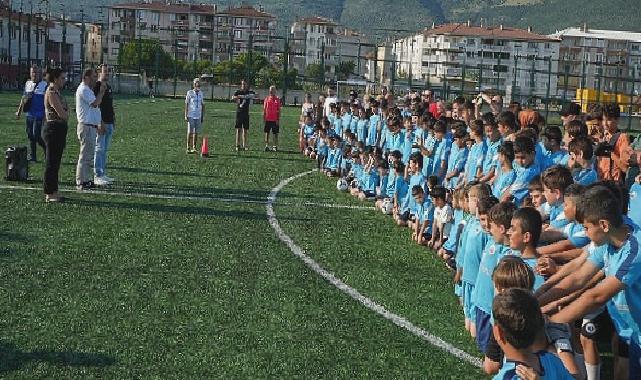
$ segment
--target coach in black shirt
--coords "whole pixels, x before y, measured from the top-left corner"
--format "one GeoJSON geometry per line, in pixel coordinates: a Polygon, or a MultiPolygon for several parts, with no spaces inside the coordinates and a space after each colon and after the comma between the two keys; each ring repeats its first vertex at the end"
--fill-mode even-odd
{"type": "Polygon", "coordinates": [[[241,88],[235,92],[232,98],[237,104],[236,115],[236,122],[235,126],[236,130],[236,150],[249,150],[248,146],[247,135],[249,127],[249,111],[250,105],[255,97],[255,92],[249,89],[248,83],[243,79],[241,82],[241,88]],[[241,135],[242,137],[242,146],[241,143],[241,135]]]}
{"type": "Polygon", "coordinates": [[[103,134],[98,134],[96,138],[94,165],[95,174],[94,183],[98,186],[107,186],[113,184],[113,178],[108,177],[106,174],[107,153],[109,149],[113,133],[115,129],[115,117],[113,105],[112,87],[108,84],[109,78],[109,68],[105,65],[100,66],[100,73],[99,80],[94,87],[94,92],[97,94],[103,81],[106,85],[106,89],[100,107],[104,132],[103,134]]]}

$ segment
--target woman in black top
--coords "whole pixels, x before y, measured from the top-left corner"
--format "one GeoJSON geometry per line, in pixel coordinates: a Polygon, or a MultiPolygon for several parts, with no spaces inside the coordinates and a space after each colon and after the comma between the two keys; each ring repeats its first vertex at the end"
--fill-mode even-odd
{"type": "Polygon", "coordinates": [[[42,131],[42,137],[45,143],[46,149],[44,180],[45,202],[60,202],[64,200],[58,193],[58,175],[62,156],[66,143],[66,136],[68,128],[67,122],[68,118],[68,109],[66,101],[60,93],[66,82],[66,73],[58,68],[48,70],[47,79],[49,86],[45,95],[45,109],[46,123],[42,131]]]}

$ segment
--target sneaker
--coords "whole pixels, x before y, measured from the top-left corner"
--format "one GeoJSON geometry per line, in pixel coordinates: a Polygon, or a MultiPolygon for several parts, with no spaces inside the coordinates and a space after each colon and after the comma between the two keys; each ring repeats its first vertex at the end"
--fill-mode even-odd
{"type": "Polygon", "coordinates": [[[244,151],[249,151],[249,147],[247,146],[245,146],[244,149],[244,151]]]}
{"type": "Polygon", "coordinates": [[[109,181],[108,181],[106,177],[102,176],[104,177],[96,177],[94,180],[95,185],[98,186],[102,187],[105,186],[109,186],[113,183],[109,181]]]}
{"type": "Polygon", "coordinates": [[[271,149],[267,146],[265,146],[264,150],[265,152],[269,152],[271,149]]]}
{"type": "Polygon", "coordinates": [[[277,146],[273,146],[272,149],[273,152],[277,152],[278,150],[277,146]]]}
{"type": "Polygon", "coordinates": [[[88,181],[86,182],[85,182],[76,186],[77,190],[80,191],[90,190],[95,188],[95,185],[93,181],[88,181]]]}
{"type": "Polygon", "coordinates": [[[114,178],[104,175],[103,178],[109,182],[113,183],[115,180],[114,178]]]}
{"type": "Polygon", "coordinates": [[[240,145],[237,145],[235,149],[237,151],[235,152],[239,152],[241,149],[240,145]]]}

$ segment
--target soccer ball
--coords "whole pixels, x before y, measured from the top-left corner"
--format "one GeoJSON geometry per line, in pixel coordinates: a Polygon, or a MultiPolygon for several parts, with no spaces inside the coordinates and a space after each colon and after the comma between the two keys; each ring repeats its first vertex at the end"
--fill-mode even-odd
{"type": "Polygon", "coordinates": [[[343,192],[348,190],[348,184],[346,180],[342,178],[338,180],[336,186],[339,191],[343,191],[343,192]]]}
{"type": "Polygon", "coordinates": [[[383,213],[387,215],[391,215],[393,212],[393,207],[394,207],[393,203],[391,199],[385,199],[382,204],[382,206],[381,208],[383,213]]]}

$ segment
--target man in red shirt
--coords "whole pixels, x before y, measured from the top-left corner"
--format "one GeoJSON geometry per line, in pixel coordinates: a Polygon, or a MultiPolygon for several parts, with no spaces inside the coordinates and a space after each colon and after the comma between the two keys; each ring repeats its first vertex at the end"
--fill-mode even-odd
{"type": "Polygon", "coordinates": [[[264,136],[265,144],[265,151],[271,151],[269,150],[277,151],[279,127],[281,103],[280,99],[276,95],[276,86],[270,86],[269,90],[269,94],[264,101],[264,118],[265,124],[264,128],[265,138],[264,136]],[[270,150],[269,143],[269,138],[270,132],[273,133],[273,146],[270,150]]]}

